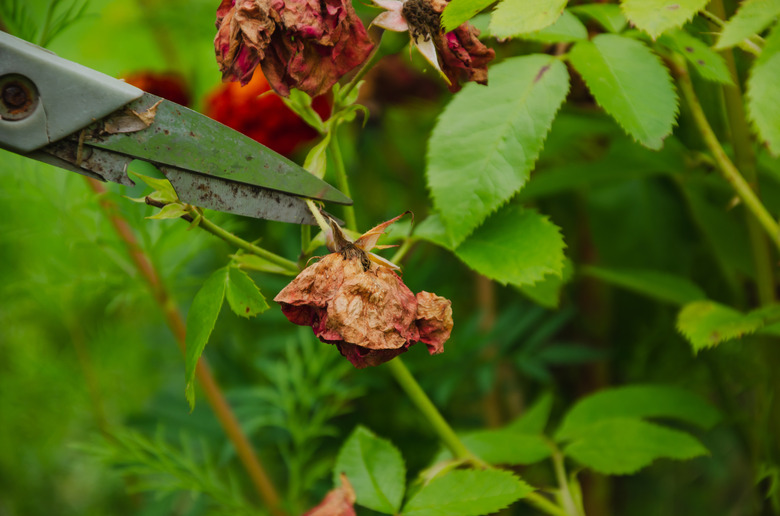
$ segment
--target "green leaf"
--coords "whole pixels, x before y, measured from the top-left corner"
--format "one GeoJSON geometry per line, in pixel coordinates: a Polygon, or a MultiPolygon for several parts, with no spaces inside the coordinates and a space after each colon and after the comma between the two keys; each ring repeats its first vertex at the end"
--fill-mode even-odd
{"type": "Polygon", "coordinates": [[[496,470],[452,470],[421,488],[405,505],[402,512],[403,516],[442,516],[456,514],[460,516],[477,516],[496,512],[533,492],[532,488],[508,471],[496,470]]]}
{"type": "Polygon", "coordinates": [[[472,269],[504,285],[509,284],[518,285],[533,284],[549,274],[561,275],[564,261],[563,249],[565,245],[559,228],[542,215],[532,210],[525,210],[519,206],[509,205],[488,219],[486,223],[481,227],[455,250],[456,255],[472,269]]]}
{"type": "Polygon", "coordinates": [[[616,286],[624,288],[660,301],[678,305],[683,305],[690,302],[706,298],[705,293],[687,278],[657,271],[641,269],[631,269],[603,268],[591,266],[585,266],[580,269],[581,273],[601,280],[616,286]]]}
{"type": "MultiPolygon", "coordinates": [[[[508,427],[506,429],[488,430],[459,434],[462,443],[479,458],[492,465],[530,465],[543,460],[550,456],[551,450],[544,437],[539,434],[522,433],[508,427]]],[[[435,462],[451,459],[453,454],[448,450],[444,450],[437,457],[435,462]]]]}
{"type": "Polygon", "coordinates": [[[235,314],[243,317],[250,318],[267,310],[269,306],[266,301],[260,290],[251,278],[243,271],[234,267],[230,267],[228,275],[228,282],[226,292],[226,297],[231,308],[235,314]]]}
{"type": "Polygon", "coordinates": [[[238,253],[230,256],[231,257],[235,265],[244,270],[251,270],[261,272],[267,272],[280,275],[291,276],[296,276],[296,273],[286,268],[269,261],[256,255],[245,253],[238,253]]]}
{"type": "Polygon", "coordinates": [[[729,48],[762,31],[770,25],[780,14],[780,0],[744,0],[741,4],[735,15],[730,18],[724,26],[715,46],[718,50],[729,48]]]}
{"type": "Polygon", "coordinates": [[[446,5],[441,17],[441,22],[447,32],[455,29],[495,2],[495,0],[453,0],[446,5]]]}
{"type": "Polygon", "coordinates": [[[508,38],[538,31],[553,24],[561,15],[568,0],[536,0],[532,2],[525,0],[502,0],[493,12],[489,28],[491,35],[501,38],[508,38]]]}
{"type": "MultiPolygon", "coordinates": [[[[128,170],[129,173],[137,177],[154,190],[154,192],[148,196],[159,202],[166,204],[175,203],[179,201],[178,197],[170,182],[166,179],[159,179],[140,174],[131,170],[128,170]]],[[[136,163],[135,162],[132,167],[141,166],[136,163]]]]}
{"type": "Polygon", "coordinates": [[[547,424],[552,407],[553,399],[552,394],[548,392],[540,396],[526,412],[512,422],[505,429],[520,433],[539,434],[543,433],[547,424]]]}
{"type": "Polygon", "coordinates": [[[529,285],[525,285],[518,287],[520,292],[536,303],[547,308],[554,309],[558,308],[560,301],[560,296],[563,286],[568,283],[573,274],[574,270],[571,260],[564,258],[564,265],[560,275],[552,274],[546,275],[543,279],[536,283],[529,285]]]}
{"type": "Polygon", "coordinates": [[[654,39],[670,28],[683,26],[687,22],[692,19],[697,12],[705,7],[709,0],[623,0],[622,8],[628,20],[636,27],[646,32],[654,39]]]}
{"type": "Polygon", "coordinates": [[[576,43],[569,56],[570,62],[581,75],[598,103],[635,139],[652,150],[661,148],[664,138],[671,133],[678,108],[677,99],[668,70],[662,64],[657,56],[640,42],[630,38],[602,33],[589,42],[576,43]]]}
{"type": "Polygon", "coordinates": [[[331,132],[328,132],[321,141],[316,144],[309,152],[306,157],[303,167],[313,175],[321,179],[324,177],[327,169],[327,150],[331,137],[331,132]]]}
{"type": "Polygon", "coordinates": [[[688,62],[704,79],[722,84],[733,85],[733,80],[723,57],[702,41],[683,30],[668,31],[658,41],[683,56],[688,62]]]}
{"type": "Polygon", "coordinates": [[[675,387],[658,385],[633,385],[600,391],[579,401],[569,410],[555,436],[556,440],[561,441],[577,437],[587,430],[593,424],[606,419],[623,418],[662,418],[679,420],[705,428],[711,428],[720,418],[718,411],[697,396],[689,392],[675,387]]]}
{"type": "Polygon", "coordinates": [[[586,26],[575,16],[567,10],[564,10],[562,14],[555,23],[539,31],[534,32],[521,35],[522,39],[537,41],[544,43],[571,42],[587,39],[588,35],[586,26]]]}
{"type": "Polygon", "coordinates": [[[172,204],[168,204],[162,207],[155,215],[146,217],[148,219],[172,219],[179,218],[189,213],[185,206],[179,203],[174,203],[172,204]]]}
{"type": "Polygon", "coordinates": [[[454,246],[438,213],[433,213],[425,219],[414,228],[414,236],[418,238],[423,239],[440,246],[446,249],[453,250],[454,246]]]}
{"type": "Polygon", "coordinates": [[[600,473],[614,475],[631,474],[649,465],[656,459],[665,458],[684,460],[708,454],[708,450],[696,439],[687,433],[666,428],[640,420],[623,418],[616,418],[598,422],[586,428],[577,439],[564,449],[564,453],[584,465],[600,473]]]}
{"type": "Polygon", "coordinates": [[[223,267],[214,272],[205,282],[195,297],[187,315],[186,328],[186,355],[185,359],[186,369],[186,388],[185,393],[191,409],[195,406],[194,378],[196,366],[208,340],[215,324],[223,302],[228,278],[228,267],[223,267]]]}
{"type": "Polygon", "coordinates": [[[627,25],[627,21],[619,6],[614,4],[596,3],[574,6],[570,8],[571,12],[582,17],[588,18],[598,23],[606,30],[613,33],[620,33],[627,25]]]}
{"type": "Polygon", "coordinates": [[[690,341],[695,352],[711,347],[723,342],[753,333],[767,325],[780,320],[780,305],[772,305],[743,314],[729,307],[710,301],[696,301],[685,306],[678,315],[677,324],[678,330],[690,341]]]}
{"type": "Polygon", "coordinates": [[[498,208],[512,197],[526,182],[553,120],[568,91],[568,76],[565,65],[555,58],[545,55],[530,55],[507,59],[492,68],[488,87],[472,83],[467,84],[442,113],[430,139],[427,160],[427,181],[436,207],[453,243],[457,245],[498,208]]]}
{"type": "Polygon", "coordinates": [[[341,473],[345,474],[355,490],[358,504],[376,511],[392,514],[396,514],[401,506],[405,488],[405,466],[400,452],[387,440],[378,437],[364,427],[358,426],[352,433],[342,447],[337,458],[334,470],[334,483],[338,483],[338,478],[341,473]]]}
{"type": "Polygon", "coordinates": [[[778,85],[780,81],[780,24],[772,31],[761,54],[752,67],[747,86],[747,109],[749,118],[755,127],[760,138],[767,146],[772,154],[776,156],[780,155],[780,89],[778,85]]]}

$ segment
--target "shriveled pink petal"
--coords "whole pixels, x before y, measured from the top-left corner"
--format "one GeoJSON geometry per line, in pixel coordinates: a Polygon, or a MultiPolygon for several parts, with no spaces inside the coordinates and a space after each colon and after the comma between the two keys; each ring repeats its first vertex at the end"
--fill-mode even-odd
{"type": "Polygon", "coordinates": [[[371,23],[371,24],[390,31],[400,32],[409,31],[409,26],[399,11],[385,11],[377,16],[371,23]]]}
{"type": "Polygon", "coordinates": [[[414,46],[418,49],[420,53],[442,76],[449,85],[450,81],[446,74],[443,72],[439,64],[436,51],[436,47],[434,44],[433,37],[429,36],[427,40],[423,36],[419,36],[414,39],[414,46]]]}
{"type": "Polygon", "coordinates": [[[376,244],[378,240],[388,227],[405,215],[411,213],[411,211],[407,211],[391,219],[376,226],[363,234],[355,241],[355,245],[366,251],[370,251],[376,244]]]}
{"type": "Polygon", "coordinates": [[[481,32],[467,22],[454,30],[436,37],[434,42],[442,63],[442,68],[449,80],[451,92],[460,90],[459,82],[473,81],[482,84],[487,84],[488,73],[487,65],[495,56],[495,52],[483,44],[478,37],[481,32]]]}
{"type": "Polygon", "coordinates": [[[346,476],[342,473],[340,476],[341,486],[330,491],[327,494],[320,504],[305,513],[303,516],[355,516],[354,504],[356,500],[356,495],[346,476]]]}
{"type": "Polygon", "coordinates": [[[420,333],[420,341],[425,342],[431,355],[443,352],[443,344],[449,339],[453,326],[451,301],[445,298],[429,292],[421,291],[416,295],[417,305],[417,316],[416,323],[420,333]]]}
{"type": "Polygon", "coordinates": [[[374,350],[366,348],[353,344],[341,342],[337,344],[340,353],[352,363],[352,365],[359,369],[367,367],[374,367],[386,362],[407,351],[409,345],[396,349],[374,350]]]}
{"type": "Polygon", "coordinates": [[[400,13],[401,9],[402,9],[405,2],[397,0],[372,0],[373,3],[378,6],[390,11],[396,11],[400,13]]]}

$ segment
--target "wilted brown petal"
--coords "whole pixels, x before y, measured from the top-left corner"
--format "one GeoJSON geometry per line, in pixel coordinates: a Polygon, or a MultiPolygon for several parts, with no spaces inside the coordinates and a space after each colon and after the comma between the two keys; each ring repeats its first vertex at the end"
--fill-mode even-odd
{"type": "Polygon", "coordinates": [[[427,343],[429,354],[435,354],[443,352],[443,344],[449,339],[453,326],[451,301],[445,298],[429,292],[422,291],[416,295],[417,303],[417,318],[416,322],[420,335],[420,341],[427,343]]]}
{"type": "Polygon", "coordinates": [[[306,512],[303,516],[355,516],[354,504],[356,500],[356,496],[354,490],[346,477],[342,472],[341,477],[341,486],[330,491],[319,505],[306,512]]]}
{"type": "Polygon", "coordinates": [[[371,52],[373,45],[349,0],[224,0],[217,12],[218,33],[215,39],[217,60],[223,73],[223,80],[239,80],[243,83],[248,82],[255,68],[260,65],[271,87],[281,96],[288,96],[291,88],[297,88],[313,96],[325,93],[345,74],[363,62],[371,52]]]}
{"type": "Polygon", "coordinates": [[[460,82],[467,82],[472,81],[482,84],[487,84],[488,74],[487,65],[495,56],[494,50],[487,47],[477,38],[481,32],[467,22],[452,31],[437,35],[434,41],[443,71],[450,81],[450,90],[454,92],[460,89],[460,82]]]}

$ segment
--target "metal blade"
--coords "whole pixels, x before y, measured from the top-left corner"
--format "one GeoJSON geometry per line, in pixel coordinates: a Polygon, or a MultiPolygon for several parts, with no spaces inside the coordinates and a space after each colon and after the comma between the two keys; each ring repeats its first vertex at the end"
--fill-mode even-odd
{"type": "MultiPolygon", "coordinates": [[[[231,205],[240,199],[248,199],[252,196],[239,193],[244,185],[266,188],[299,196],[342,204],[352,204],[351,200],[342,193],[293,162],[263,146],[242,134],[198,113],[150,94],[146,93],[139,99],[128,104],[125,109],[142,113],[162,100],[157,108],[154,120],[148,128],[132,132],[107,134],[101,130],[111,118],[104,119],[85,139],[86,144],[133,156],[155,164],[196,172],[201,176],[225,180],[238,185],[234,190],[223,189],[221,198],[224,205],[231,205]]],[[[181,183],[177,189],[183,186],[184,178],[179,178],[181,183]]]]}

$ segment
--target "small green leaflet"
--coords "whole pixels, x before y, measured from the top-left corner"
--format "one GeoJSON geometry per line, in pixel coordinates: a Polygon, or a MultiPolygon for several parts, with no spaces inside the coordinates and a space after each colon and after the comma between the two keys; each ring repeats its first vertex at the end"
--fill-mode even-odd
{"type": "Polygon", "coordinates": [[[523,34],[519,37],[523,39],[538,41],[544,43],[571,42],[588,39],[587,29],[581,21],[568,10],[564,10],[562,14],[555,23],[539,31],[523,34]]]}
{"type": "Polygon", "coordinates": [[[146,217],[148,219],[172,219],[179,218],[189,213],[183,204],[178,203],[174,203],[165,205],[162,209],[154,215],[146,217]]]}
{"type": "Polygon", "coordinates": [[[594,424],[604,420],[618,418],[653,418],[676,419],[708,429],[715,425],[720,419],[719,412],[699,397],[685,390],[670,386],[660,385],[633,385],[604,390],[591,395],[579,401],[569,410],[554,437],[559,441],[576,438],[594,424]]]}
{"type": "MultiPolygon", "coordinates": [[[[458,435],[461,441],[467,449],[486,462],[493,465],[530,465],[548,458],[551,454],[551,449],[542,434],[525,434],[509,428],[505,429],[477,431],[458,435]]],[[[439,462],[452,459],[452,453],[448,450],[443,450],[433,462],[439,462]]]]}
{"type": "Polygon", "coordinates": [[[706,295],[701,289],[687,278],[653,270],[637,269],[602,268],[591,266],[586,266],[580,269],[581,273],[666,303],[681,306],[692,301],[705,299],[706,295]]]}
{"type": "Polygon", "coordinates": [[[511,284],[518,286],[535,283],[549,274],[560,275],[564,264],[564,244],[560,229],[545,217],[532,210],[527,210],[515,205],[508,205],[492,216],[455,250],[456,255],[472,269],[504,285],[511,284]]]}
{"type": "Polygon", "coordinates": [[[582,76],[599,105],[621,125],[626,132],[648,148],[660,149],[663,144],[663,139],[671,133],[678,109],[678,101],[668,70],[654,53],[640,42],[630,38],[609,34],[600,34],[588,42],[578,42],[569,54],[570,62],[582,76]]]}
{"type": "Polygon", "coordinates": [[[614,4],[596,3],[580,5],[571,7],[569,11],[581,17],[586,17],[598,23],[608,31],[616,34],[622,32],[628,23],[619,6],[614,4]]]}
{"type": "Polygon", "coordinates": [[[690,342],[695,352],[711,347],[723,342],[753,333],[770,324],[780,321],[780,305],[772,305],[743,314],[729,307],[710,301],[696,301],[685,306],[678,315],[677,328],[690,342]]]}
{"type": "Polygon", "coordinates": [[[741,4],[735,15],[730,18],[724,27],[715,46],[718,50],[729,48],[762,31],[770,25],[780,14],[780,0],[744,0],[741,4]]]}
{"type": "Polygon", "coordinates": [[[506,429],[519,433],[538,434],[544,433],[552,407],[553,397],[551,393],[547,392],[536,399],[531,407],[526,410],[522,415],[507,425],[506,429]]]}
{"type": "Polygon", "coordinates": [[[576,440],[564,448],[564,454],[576,460],[582,464],[600,473],[614,475],[631,474],[649,465],[656,459],[667,458],[682,460],[708,454],[708,450],[696,439],[687,433],[662,427],[651,423],[635,419],[615,418],[598,422],[585,429],[576,440]]]}
{"type": "Polygon", "coordinates": [[[553,24],[562,13],[568,0],[536,0],[532,2],[525,0],[503,0],[493,12],[490,24],[490,34],[499,38],[507,38],[538,31],[553,24]]]}
{"type": "Polygon", "coordinates": [[[767,39],[765,47],[751,69],[750,76],[747,86],[747,107],[748,115],[760,138],[767,146],[773,155],[780,156],[780,89],[778,85],[780,81],[780,25],[776,25],[767,39]]]}
{"type": "Polygon", "coordinates": [[[654,39],[670,28],[683,26],[686,22],[690,21],[697,12],[705,7],[709,0],[624,0],[621,5],[624,13],[630,22],[638,28],[646,32],[654,39]]]}
{"type": "Polygon", "coordinates": [[[668,32],[659,38],[659,42],[685,57],[688,62],[704,79],[726,85],[734,85],[733,81],[724,59],[721,55],[713,50],[705,43],[684,30],[676,30],[668,32]]]}
{"type": "Polygon", "coordinates": [[[228,267],[223,267],[214,272],[205,282],[195,297],[187,315],[186,328],[186,356],[185,360],[186,368],[186,385],[185,394],[191,409],[194,408],[195,401],[194,380],[196,367],[218,317],[225,295],[228,277],[228,267]]]}
{"type": "Polygon", "coordinates": [[[495,2],[495,0],[453,0],[446,5],[441,17],[441,22],[447,32],[455,29],[495,2]]]}
{"type": "MultiPolygon", "coordinates": [[[[154,189],[153,193],[149,195],[150,198],[161,203],[166,204],[175,203],[179,201],[178,197],[171,184],[167,179],[160,179],[144,175],[133,171],[129,171],[130,174],[140,179],[149,186],[154,189]]],[[[139,163],[134,163],[133,167],[139,166],[139,163]]]]}
{"type": "Polygon", "coordinates": [[[569,83],[565,65],[555,58],[547,55],[530,55],[508,59],[491,68],[488,87],[469,82],[452,100],[439,118],[429,142],[426,176],[435,206],[454,245],[458,245],[493,212],[511,198],[526,182],[552,122],[568,91],[569,83]]]}
{"type": "Polygon", "coordinates": [[[488,470],[454,470],[434,479],[428,484],[424,486],[407,502],[402,511],[402,516],[447,516],[455,514],[462,516],[478,516],[496,512],[533,492],[532,488],[508,471],[492,469],[488,470]]]}
{"type": "Polygon", "coordinates": [[[397,514],[401,505],[405,489],[405,466],[401,454],[390,441],[380,438],[364,427],[358,426],[348,438],[340,450],[333,473],[334,484],[338,485],[340,473],[345,474],[355,491],[358,504],[373,510],[390,514],[397,514]]]}
{"type": "Polygon", "coordinates": [[[226,297],[231,308],[236,315],[243,317],[250,318],[268,309],[269,307],[264,297],[255,283],[245,272],[235,267],[230,267],[228,274],[228,281],[226,293],[226,297]]]}

